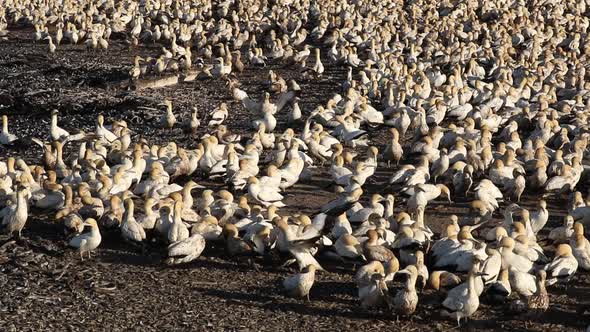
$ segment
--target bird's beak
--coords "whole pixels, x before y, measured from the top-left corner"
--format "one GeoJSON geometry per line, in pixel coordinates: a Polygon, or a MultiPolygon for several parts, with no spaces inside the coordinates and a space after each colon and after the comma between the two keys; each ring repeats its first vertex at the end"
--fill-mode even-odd
{"type": "Polygon", "coordinates": [[[472,238],[468,239],[470,241],[474,243],[475,244],[480,245],[481,243],[481,242],[475,239],[470,239],[472,238]]]}
{"type": "Polygon", "coordinates": [[[500,242],[498,241],[494,242],[490,243],[489,242],[488,247],[493,249],[497,249],[501,248],[500,242]]]}
{"type": "Polygon", "coordinates": [[[374,273],[371,277],[372,280],[377,281],[385,279],[383,275],[378,273],[374,273]]]}
{"type": "Polygon", "coordinates": [[[396,275],[400,274],[404,274],[409,275],[411,274],[409,270],[406,269],[408,268],[404,269],[403,269],[396,272],[396,275]]]}

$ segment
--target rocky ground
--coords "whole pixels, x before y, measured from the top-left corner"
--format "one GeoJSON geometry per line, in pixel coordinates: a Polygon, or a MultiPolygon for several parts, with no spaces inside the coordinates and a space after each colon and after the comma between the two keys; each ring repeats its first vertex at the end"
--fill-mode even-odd
{"type": "MultiPolygon", "coordinates": [[[[163,264],[165,249],[152,243],[146,255],[123,243],[118,234],[105,234],[101,245],[92,259],[81,262],[76,252],[67,248],[61,226],[40,213],[34,213],[24,230],[24,238],[17,242],[0,237],[0,331],[53,330],[121,330],[308,330],[320,328],[330,330],[364,330],[435,331],[455,328],[455,323],[439,316],[441,297],[429,289],[422,292],[417,313],[411,318],[397,318],[388,312],[363,310],[359,305],[353,279],[353,266],[321,259],[327,270],[317,274],[309,303],[289,298],[281,294],[280,281],[294,270],[278,268],[268,262],[258,261],[258,271],[229,259],[218,245],[212,244],[198,260],[185,266],[171,268],[163,264]]],[[[31,31],[12,31],[8,39],[0,41],[0,114],[9,114],[11,131],[21,137],[32,136],[46,138],[48,134],[50,109],[60,109],[60,126],[70,130],[92,131],[97,113],[103,113],[107,119],[126,119],[136,134],[153,142],[175,141],[184,147],[195,147],[198,141],[177,130],[165,132],[157,128],[155,119],[159,114],[140,107],[154,107],[166,98],[172,100],[176,116],[186,117],[194,105],[200,110],[202,122],[207,121],[206,112],[226,101],[232,112],[227,124],[232,132],[248,135],[249,118],[242,106],[232,100],[223,80],[197,81],[163,88],[134,91],[127,88],[127,71],[135,55],[154,55],[160,50],[155,47],[130,48],[121,41],[113,40],[107,52],[87,52],[83,46],[62,45],[54,56],[47,56],[47,44],[33,44],[31,31]]],[[[551,305],[547,314],[532,322],[505,313],[506,305],[492,305],[483,297],[479,311],[461,330],[566,331],[584,330],[590,323],[590,313],[583,313],[585,306],[590,305],[590,274],[578,273],[568,287],[550,287],[551,305]]],[[[327,65],[325,74],[318,80],[304,80],[297,70],[277,63],[269,66],[285,78],[295,78],[302,88],[300,105],[305,114],[340,90],[339,81],[346,73],[340,68],[327,65]]],[[[333,196],[323,176],[327,169],[316,169],[313,181],[291,188],[285,201],[289,207],[280,213],[304,212],[312,214],[333,196]]],[[[450,205],[440,201],[427,209],[427,221],[435,229],[439,220],[453,213],[463,216],[467,210],[465,201],[450,205]]],[[[238,77],[243,89],[259,97],[268,68],[249,68],[238,77]]],[[[41,151],[37,146],[24,145],[7,149],[0,147],[0,158],[16,154],[32,162],[39,162],[41,151]]],[[[559,224],[564,212],[563,204],[550,200],[550,227],[559,224]]],[[[522,206],[533,207],[538,197],[535,193],[526,193],[522,206]]],[[[375,183],[383,181],[392,171],[380,168],[375,183]]],[[[374,144],[382,146],[382,130],[376,130],[372,137],[374,144]]],[[[389,189],[373,184],[371,190],[387,193],[389,189]]],[[[201,183],[218,188],[223,184],[197,180],[201,183]]],[[[283,120],[276,131],[286,129],[283,120]]]]}

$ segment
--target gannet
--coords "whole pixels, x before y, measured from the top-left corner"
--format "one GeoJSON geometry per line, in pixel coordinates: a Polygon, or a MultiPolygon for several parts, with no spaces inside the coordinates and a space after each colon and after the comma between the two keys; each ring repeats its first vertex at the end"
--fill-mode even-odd
{"type": "MultiPolygon", "coordinates": [[[[223,228],[223,233],[225,236],[225,247],[228,253],[233,257],[238,258],[244,256],[250,257],[254,254],[253,245],[247,242],[239,237],[237,228],[232,224],[226,224],[223,228]]],[[[252,265],[253,263],[251,260],[250,262],[252,265]]]]}
{"type": "Polygon", "coordinates": [[[476,260],[468,276],[467,282],[467,288],[466,292],[456,293],[449,293],[445,300],[442,303],[444,308],[442,311],[443,315],[456,319],[459,327],[461,318],[468,318],[476,312],[479,306],[479,295],[476,289],[476,278],[482,275],[482,273],[478,272],[479,268],[479,261],[476,260]]]}
{"type": "Polygon", "coordinates": [[[508,237],[503,237],[500,243],[500,250],[502,258],[502,268],[506,269],[513,268],[521,272],[531,272],[533,269],[533,262],[526,257],[520,256],[513,252],[515,246],[515,242],[512,238],[508,237]]]}
{"type": "Polygon", "coordinates": [[[84,222],[82,218],[79,214],[73,212],[63,218],[64,234],[67,236],[80,234],[83,232],[84,228],[84,222]]]}
{"type": "Polygon", "coordinates": [[[367,235],[368,239],[364,242],[362,247],[364,255],[368,261],[378,261],[385,262],[390,260],[395,256],[392,251],[385,247],[381,245],[377,244],[378,236],[378,232],[373,229],[367,231],[367,235]]]}
{"type": "Polygon", "coordinates": [[[561,244],[557,247],[554,260],[553,261],[544,266],[543,270],[547,272],[547,285],[552,285],[558,282],[567,283],[573,276],[576,272],[578,267],[578,262],[572,253],[572,249],[569,244],[561,244]]]}
{"type": "Polygon", "coordinates": [[[95,133],[99,138],[107,142],[107,143],[111,143],[118,139],[118,137],[104,126],[104,116],[100,113],[97,118],[97,122],[96,126],[95,133]]]}
{"type": "MultiPolygon", "coordinates": [[[[54,109],[51,113],[50,137],[54,141],[59,141],[55,143],[57,148],[61,147],[63,142],[80,140],[86,136],[83,132],[73,135],[72,135],[63,129],[58,126],[58,117],[57,119],[58,111],[54,109]]],[[[58,151],[58,156],[60,154],[58,151]]],[[[58,176],[59,178],[59,173],[58,176]]]]}
{"type": "Polygon", "coordinates": [[[571,236],[574,232],[574,218],[570,215],[566,215],[563,220],[563,225],[554,228],[549,232],[548,238],[558,244],[561,243],[566,243],[571,236]]]}
{"type": "Polygon", "coordinates": [[[318,270],[323,270],[322,266],[317,261],[311,253],[310,249],[320,237],[318,231],[313,229],[309,232],[302,234],[297,234],[294,229],[290,227],[285,218],[277,217],[272,221],[276,224],[275,232],[271,233],[271,242],[276,241],[277,248],[281,251],[290,253],[298,264],[300,270],[311,264],[315,265],[318,270]]]}
{"type": "Polygon", "coordinates": [[[172,222],[168,229],[167,238],[170,243],[182,241],[189,237],[189,231],[187,227],[182,220],[183,209],[183,205],[182,201],[176,201],[174,204],[174,211],[172,218],[172,222]]]}
{"type": "Polygon", "coordinates": [[[153,207],[156,206],[157,202],[154,198],[148,197],[144,202],[144,214],[137,214],[136,221],[146,230],[150,230],[155,228],[156,222],[158,218],[158,214],[153,210],[153,207]]]}
{"type": "Polygon", "coordinates": [[[290,296],[301,298],[305,297],[310,302],[309,295],[310,290],[314,283],[315,279],[316,265],[310,264],[301,272],[287,278],[283,282],[283,286],[290,296]]]}
{"type": "Polygon", "coordinates": [[[392,304],[394,312],[398,315],[408,316],[414,313],[416,309],[418,302],[418,296],[416,290],[416,282],[418,275],[418,270],[415,265],[410,265],[404,269],[397,272],[396,275],[406,275],[406,277],[403,288],[397,291],[395,295],[392,300],[392,304]]]}
{"type": "Polygon", "coordinates": [[[248,180],[248,192],[251,197],[257,202],[265,206],[268,206],[272,204],[278,207],[284,207],[285,205],[282,201],[283,197],[276,189],[268,186],[268,184],[262,184],[256,177],[252,176],[248,180]]]}
{"type": "Polygon", "coordinates": [[[1,144],[5,145],[10,144],[17,140],[17,136],[16,135],[9,132],[8,127],[8,119],[7,115],[2,115],[2,130],[0,133],[0,144],[1,144]]]}
{"type": "Polygon", "coordinates": [[[530,213],[530,222],[532,227],[532,231],[536,234],[545,226],[548,220],[549,216],[549,212],[547,209],[547,204],[545,200],[539,200],[538,205],[539,209],[530,213]]]}
{"type": "Polygon", "coordinates": [[[494,302],[501,303],[505,302],[512,292],[512,290],[509,278],[509,271],[505,269],[501,270],[496,280],[490,283],[486,291],[486,295],[490,297],[494,302]]]}
{"type": "Polygon", "coordinates": [[[590,270],[590,243],[584,236],[584,226],[580,223],[574,223],[574,234],[570,237],[569,243],[572,248],[573,254],[576,259],[578,263],[579,268],[586,270],[590,270]]]}
{"type": "Polygon", "coordinates": [[[144,230],[141,225],[137,223],[134,217],[134,203],[131,198],[127,198],[124,202],[125,208],[120,228],[121,229],[121,233],[124,239],[133,242],[140,242],[146,239],[146,234],[144,230]]]}
{"type": "Polygon", "coordinates": [[[359,289],[358,293],[362,308],[380,307],[386,304],[388,288],[385,281],[384,270],[383,265],[379,262],[373,262],[366,265],[357,272],[356,279],[359,289]],[[375,264],[379,264],[376,267],[375,264]]]}
{"type": "Polygon", "coordinates": [[[360,258],[364,259],[363,253],[363,249],[360,243],[357,238],[349,234],[344,233],[338,238],[334,244],[334,248],[338,256],[347,259],[356,259],[360,258]]]}
{"type": "Polygon", "coordinates": [[[546,290],[545,284],[546,280],[546,273],[544,270],[540,270],[537,272],[537,276],[536,283],[537,289],[535,293],[528,297],[527,302],[527,307],[528,311],[526,317],[532,317],[537,318],[541,315],[546,312],[549,306],[549,296],[546,290]]]}
{"type": "Polygon", "coordinates": [[[360,209],[356,211],[352,211],[348,216],[349,221],[353,223],[359,223],[368,220],[369,216],[373,214],[376,214],[383,217],[384,210],[384,206],[380,203],[386,199],[379,194],[375,194],[371,196],[370,206],[360,209]]]}
{"type": "Polygon", "coordinates": [[[350,192],[343,192],[339,197],[324,205],[321,209],[322,213],[325,213],[329,215],[336,216],[346,211],[355,203],[359,200],[363,192],[361,188],[357,188],[350,192]]]}
{"type": "Polygon", "coordinates": [[[191,233],[198,233],[202,235],[207,241],[214,241],[218,239],[222,233],[222,228],[219,224],[219,221],[213,216],[206,216],[201,219],[201,221],[193,225],[191,229],[191,233]]]}
{"type": "Polygon", "coordinates": [[[460,284],[461,282],[461,278],[451,272],[439,270],[440,271],[432,271],[429,276],[428,283],[429,287],[435,290],[450,289],[460,284]]]}
{"type": "Polygon", "coordinates": [[[0,210],[0,217],[2,217],[1,227],[12,236],[15,232],[17,236],[20,239],[22,230],[24,227],[28,218],[28,210],[27,197],[28,191],[24,186],[19,186],[16,193],[16,199],[14,203],[5,207],[4,209],[0,210]]]}
{"type": "Polygon", "coordinates": [[[204,237],[200,233],[195,233],[183,240],[172,243],[168,246],[168,258],[166,261],[167,263],[172,265],[188,263],[198,258],[204,249],[206,244],[204,237]]]}
{"type": "Polygon", "coordinates": [[[69,241],[69,246],[74,247],[79,249],[80,255],[82,261],[84,253],[88,252],[88,258],[91,258],[91,252],[99,246],[102,240],[99,228],[97,223],[95,219],[90,218],[86,219],[83,225],[91,227],[91,231],[77,236],[73,238],[69,241]]]}

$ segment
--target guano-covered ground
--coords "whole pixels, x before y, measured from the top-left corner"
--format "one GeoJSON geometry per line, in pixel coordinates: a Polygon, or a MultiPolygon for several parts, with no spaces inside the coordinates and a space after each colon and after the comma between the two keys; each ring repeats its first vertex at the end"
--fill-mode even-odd
{"type": "MultiPolygon", "coordinates": [[[[455,329],[455,322],[439,316],[441,297],[429,289],[422,292],[417,312],[411,319],[397,318],[389,312],[363,310],[359,304],[353,279],[353,266],[321,259],[327,270],[317,274],[309,303],[283,296],[279,282],[293,271],[258,260],[259,271],[227,258],[219,244],[208,247],[201,258],[185,266],[170,268],[163,263],[166,253],[162,246],[151,245],[146,255],[123,243],[117,233],[105,234],[101,245],[92,259],[82,262],[75,251],[67,247],[61,227],[45,215],[35,214],[26,224],[23,240],[16,242],[0,238],[0,331],[81,330],[269,330],[438,331],[455,329]]],[[[197,81],[151,90],[132,91],[126,88],[127,71],[135,55],[154,55],[158,50],[149,46],[131,49],[121,41],[113,40],[107,52],[87,52],[84,46],[62,45],[55,56],[47,56],[47,44],[33,44],[30,30],[11,31],[8,40],[0,40],[0,114],[9,114],[11,131],[21,136],[47,137],[50,109],[60,109],[60,125],[69,130],[93,130],[97,114],[103,113],[107,119],[126,119],[135,134],[154,142],[176,141],[183,147],[195,147],[197,142],[179,129],[168,133],[157,128],[154,117],[160,116],[137,107],[154,107],[166,98],[173,101],[175,114],[180,118],[188,116],[192,105],[200,109],[203,123],[206,112],[226,101],[232,112],[227,124],[232,132],[248,135],[249,118],[242,106],[233,101],[223,80],[197,81]]],[[[524,321],[505,312],[505,306],[491,305],[483,298],[478,313],[460,330],[563,331],[583,330],[590,322],[589,313],[583,313],[585,306],[590,304],[590,275],[579,271],[568,287],[550,287],[551,304],[548,312],[537,321],[524,321]]],[[[248,68],[239,78],[243,88],[255,97],[260,95],[262,83],[270,68],[286,78],[296,78],[302,89],[300,106],[306,114],[340,90],[338,83],[345,74],[342,69],[328,65],[322,79],[306,80],[294,69],[273,62],[268,68],[248,68]]],[[[289,190],[284,213],[304,212],[312,214],[333,196],[323,176],[328,169],[319,167],[312,182],[297,185],[289,190]]],[[[450,206],[440,201],[428,210],[427,220],[434,229],[439,220],[452,213],[463,215],[467,210],[465,201],[450,206]]],[[[12,155],[25,156],[27,161],[40,162],[41,150],[34,145],[15,149],[0,148],[0,158],[12,155]]],[[[551,227],[561,222],[564,208],[550,201],[551,227]]],[[[536,202],[536,195],[528,192],[522,205],[532,208],[536,202]]],[[[380,169],[374,182],[383,181],[391,171],[380,169]]],[[[278,133],[285,129],[284,118],[279,117],[278,133]]],[[[370,190],[388,192],[386,188],[374,184],[370,190]]],[[[215,188],[223,184],[197,180],[215,188]]],[[[376,133],[373,142],[383,145],[376,133]]],[[[65,155],[76,149],[71,145],[65,155]]]]}

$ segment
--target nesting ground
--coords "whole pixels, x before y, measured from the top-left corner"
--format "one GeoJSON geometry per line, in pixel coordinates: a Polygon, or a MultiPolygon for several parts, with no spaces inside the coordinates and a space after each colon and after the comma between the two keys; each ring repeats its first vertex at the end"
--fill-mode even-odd
{"type": "MultiPolygon", "coordinates": [[[[412,320],[402,319],[398,322],[390,313],[360,309],[354,284],[352,266],[320,259],[328,271],[318,273],[309,303],[285,297],[281,292],[280,280],[294,271],[259,262],[259,271],[238,264],[228,258],[218,246],[208,247],[200,259],[185,266],[171,268],[163,264],[165,249],[153,245],[146,256],[121,242],[118,234],[105,234],[103,242],[91,260],[81,262],[76,252],[66,247],[61,227],[42,215],[36,214],[26,224],[23,240],[16,243],[0,237],[0,331],[85,329],[192,330],[368,330],[431,331],[454,329],[455,323],[440,317],[438,311],[442,298],[428,290],[422,292],[418,309],[412,320]]],[[[159,48],[147,46],[131,49],[120,41],[112,40],[108,52],[86,52],[84,46],[60,46],[55,56],[47,56],[47,44],[33,44],[31,30],[12,31],[8,40],[0,40],[0,114],[9,114],[11,131],[19,136],[48,137],[50,109],[60,109],[60,127],[92,131],[97,114],[102,113],[108,119],[126,119],[134,133],[154,142],[176,141],[180,146],[194,148],[198,142],[180,131],[157,130],[155,118],[160,115],[138,107],[154,107],[165,98],[173,101],[175,114],[179,117],[187,117],[193,105],[200,110],[202,123],[207,120],[206,113],[223,101],[228,103],[230,114],[227,125],[232,132],[248,135],[250,118],[245,110],[232,99],[223,80],[199,81],[151,90],[132,91],[125,88],[128,69],[135,55],[158,55],[159,48]]],[[[491,305],[484,299],[473,319],[461,328],[466,330],[563,331],[583,330],[590,322],[590,313],[582,313],[590,301],[590,274],[578,272],[568,288],[550,287],[551,305],[548,313],[536,321],[526,322],[505,313],[504,306],[491,305]]],[[[322,78],[310,81],[302,78],[298,70],[275,63],[266,68],[249,68],[237,78],[251,96],[259,96],[269,68],[286,78],[295,78],[302,88],[300,105],[305,115],[339,90],[345,72],[340,68],[328,65],[322,78]]],[[[335,196],[326,187],[326,168],[318,168],[312,182],[298,185],[288,190],[284,214],[299,212],[314,214],[320,206],[335,196]]],[[[467,212],[465,201],[451,204],[437,202],[427,208],[427,221],[435,230],[438,221],[452,213],[463,215],[467,212]]],[[[40,162],[41,150],[33,145],[15,149],[0,148],[0,158],[16,154],[31,162],[40,162]]],[[[550,200],[550,227],[558,225],[564,213],[563,204],[550,200]]],[[[535,206],[537,194],[526,193],[523,204],[527,209],[535,206]]],[[[383,129],[370,134],[374,144],[383,147],[383,129]]],[[[392,170],[378,169],[375,183],[385,180],[392,170]]],[[[373,184],[369,191],[389,192],[387,188],[373,184]]],[[[280,115],[277,132],[285,130],[284,115],[280,115]]],[[[196,180],[218,190],[222,184],[196,180]]],[[[76,150],[74,145],[65,154],[76,150]]]]}

